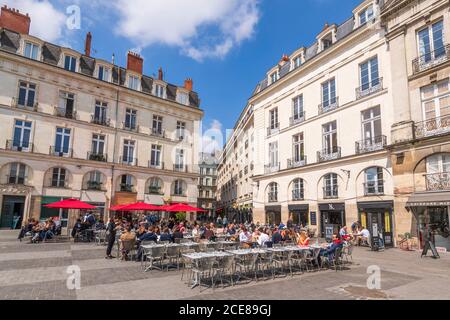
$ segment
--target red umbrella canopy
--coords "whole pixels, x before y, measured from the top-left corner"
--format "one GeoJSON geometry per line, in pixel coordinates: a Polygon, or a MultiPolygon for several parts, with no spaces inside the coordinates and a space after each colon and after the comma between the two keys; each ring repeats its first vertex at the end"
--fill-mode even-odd
{"type": "Polygon", "coordinates": [[[188,204],[177,203],[179,204],[175,204],[168,206],[164,206],[163,209],[164,210],[168,212],[206,212],[206,210],[205,210],[187,205],[188,204]]]}
{"type": "Polygon", "coordinates": [[[44,206],[48,208],[63,209],[96,209],[96,207],[89,204],[73,198],[71,199],[67,199],[57,202],[46,205],[44,206]]]}
{"type": "Polygon", "coordinates": [[[120,211],[157,211],[161,210],[160,207],[149,204],[142,202],[138,202],[133,204],[122,206],[120,209],[120,211]]]}
{"type": "Polygon", "coordinates": [[[117,205],[112,207],[108,210],[113,211],[121,211],[122,209],[123,208],[129,205],[117,205]]]}

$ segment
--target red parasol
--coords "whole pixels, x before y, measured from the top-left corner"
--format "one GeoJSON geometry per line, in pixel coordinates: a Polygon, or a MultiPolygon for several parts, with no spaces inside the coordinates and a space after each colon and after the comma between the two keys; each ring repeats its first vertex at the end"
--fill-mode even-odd
{"type": "Polygon", "coordinates": [[[114,206],[109,209],[111,211],[122,211],[122,207],[123,208],[129,205],[129,204],[127,205],[118,205],[114,206]]]}
{"type": "Polygon", "coordinates": [[[142,202],[138,202],[133,204],[122,206],[120,209],[120,211],[157,211],[161,210],[159,206],[156,206],[142,202]]]}
{"type": "Polygon", "coordinates": [[[62,209],[96,209],[96,207],[89,204],[73,198],[72,199],[68,199],[53,203],[45,205],[45,207],[49,208],[62,209]]]}
{"type": "Polygon", "coordinates": [[[175,204],[167,206],[163,206],[161,210],[163,210],[169,212],[207,212],[207,210],[205,210],[187,205],[188,204],[177,203],[179,204],[175,204]]]}

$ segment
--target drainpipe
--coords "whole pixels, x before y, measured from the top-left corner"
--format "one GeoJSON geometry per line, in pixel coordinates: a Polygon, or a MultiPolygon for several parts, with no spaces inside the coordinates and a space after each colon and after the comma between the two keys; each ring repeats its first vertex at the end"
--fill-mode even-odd
{"type": "MultiPolygon", "coordinates": [[[[114,158],[116,154],[116,150],[118,130],[118,118],[119,104],[120,90],[119,85],[117,85],[116,96],[115,117],[114,138],[113,151],[113,155],[112,159],[113,163],[111,169],[111,183],[110,202],[110,206],[115,193],[115,160],[114,158]]],[[[108,218],[110,218],[112,213],[108,213],[108,218]]]]}

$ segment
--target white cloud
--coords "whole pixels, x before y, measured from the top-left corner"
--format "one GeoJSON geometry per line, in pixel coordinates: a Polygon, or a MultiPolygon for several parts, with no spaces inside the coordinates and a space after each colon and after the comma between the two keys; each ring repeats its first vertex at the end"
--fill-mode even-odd
{"type": "Polygon", "coordinates": [[[200,0],[190,1],[168,0],[135,0],[131,6],[129,0],[115,0],[114,5],[118,15],[118,23],[115,32],[128,38],[140,48],[146,47],[156,44],[161,44],[179,47],[182,53],[199,61],[209,58],[224,58],[232,48],[238,45],[243,41],[252,37],[255,27],[259,20],[258,0],[200,0]]]}
{"type": "Polygon", "coordinates": [[[5,0],[2,2],[9,7],[18,9],[20,12],[29,14],[31,18],[31,23],[30,34],[50,42],[56,42],[61,39],[64,31],[66,20],[66,16],[55,8],[49,1],[45,0],[41,1],[37,0],[5,0]]]}
{"type": "Polygon", "coordinates": [[[211,123],[209,127],[203,134],[201,144],[202,148],[202,152],[207,153],[211,153],[222,150],[222,147],[224,142],[222,130],[222,123],[218,120],[214,119],[211,123]]]}

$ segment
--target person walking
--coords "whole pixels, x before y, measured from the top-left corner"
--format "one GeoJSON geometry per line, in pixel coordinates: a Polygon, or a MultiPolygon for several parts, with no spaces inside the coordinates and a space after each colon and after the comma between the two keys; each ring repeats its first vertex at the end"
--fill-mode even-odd
{"type": "Polygon", "coordinates": [[[114,218],[111,217],[108,224],[107,229],[106,236],[107,234],[108,241],[106,253],[106,259],[112,259],[115,257],[111,255],[111,253],[112,249],[116,240],[116,234],[118,227],[115,222],[114,218]]]}

